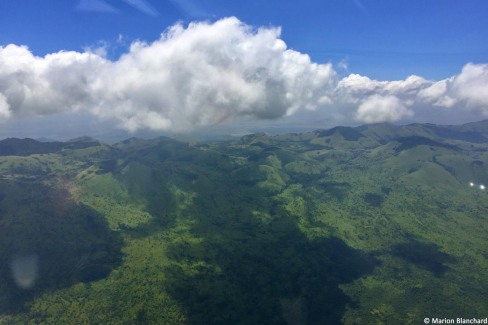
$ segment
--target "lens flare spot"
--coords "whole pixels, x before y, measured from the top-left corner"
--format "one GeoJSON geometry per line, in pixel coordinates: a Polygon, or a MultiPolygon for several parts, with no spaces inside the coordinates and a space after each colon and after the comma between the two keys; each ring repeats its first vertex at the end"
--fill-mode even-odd
{"type": "Polygon", "coordinates": [[[28,289],[34,286],[37,279],[38,278],[39,260],[38,256],[35,254],[30,255],[22,256],[16,256],[11,260],[10,267],[13,279],[19,288],[28,289]]]}

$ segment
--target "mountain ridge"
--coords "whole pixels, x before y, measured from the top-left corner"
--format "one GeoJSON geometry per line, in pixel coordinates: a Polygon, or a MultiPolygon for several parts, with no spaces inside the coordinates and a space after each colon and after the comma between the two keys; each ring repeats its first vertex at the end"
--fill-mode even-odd
{"type": "Polygon", "coordinates": [[[31,139],[0,140],[0,148],[15,155],[0,155],[0,323],[109,323],[221,324],[248,323],[283,324],[293,322],[296,313],[304,324],[377,323],[420,323],[428,313],[450,317],[470,317],[487,313],[484,296],[488,289],[488,260],[484,249],[488,244],[488,210],[486,186],[488,182],[488,143],[483,141],[485,122],[454,127],[419,124],[400,126],[382,124],[273,135],[259,133],[228,141],[182,141],[165,137],[150,139],[132,138],[110,145],[86,137],[44,145],[31,139]],[[14,271],[25,267],[31,270],[19,279],[14,271]]]}
{"type": "MultiPolygon", "coordinates": [[[[327,129],[319,129],[312,131],[301,132],[300,134],[314,134],[320,137],[329,137],[336,134],[342,137],[347,141],[356,141],[362,137],[368,137],[379,142],[385,143],[398,138],[421,134],[425,137],[455,140],[477,143],[483,143],[488,142],[488,120],[467,123],[459,125],[438,125],[430,123],[399,125],[387,123],[368,124],[354,127],[338,126],[327,129]]],[[[41,141],[29,138],[7,138],[0,140],[0,155],[24,155],[55,152],[65,148],[79,148],[98,145],[102,142],[89,136],[82,136],[65,141],[59,141],[44,139],[41,141]]],[[[147,139],[134,137],[119,141],[110,146],[115,147],[119,147],[130,143],[158,141],[166,141],[170,139],[174,141],[186,142],[166,136],[147,139]]],[[[263,132],[259,132],[242,136],[240,141],[250,141],[244,139],[255,139],[259,137],[266,139],[272,137],[263,132]]],[[[298,133],[284,133],[275,136],[295,135],[298,133]]]]}

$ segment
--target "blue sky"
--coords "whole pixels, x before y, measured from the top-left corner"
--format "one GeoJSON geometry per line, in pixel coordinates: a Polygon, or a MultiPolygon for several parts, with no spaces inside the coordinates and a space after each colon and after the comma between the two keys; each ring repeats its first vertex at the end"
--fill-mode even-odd
{"type": "Polygon", "coordinates": [[[62,50],[79,51],[88,46],[94,46],[105,41],[113,46],[110,54],[117,55],[122,50],[116,40],[122,35],[126,44],[136,39],[153,41],[169,26],[179,21],[214,20],[229,16],[235,16],[245,23],[256,26],[282,26],[282,38],[290,48],[310,55],[315,62],[328,62],[339,63],[342,59],[348,62],[350,71],[374,78],[387,80],[404,78],[411,74],[417,74],[427,78],[444,78],[455,74],[468,62],[478,63],[488,61],[488,2],[484,0],[400,0],[396,1],[380,0],[335,0],[277,1],[179,0],[147,1],[152,11],[144,12],[131,5],[129,1],[115,0],[110,1],[92,0],[78,1],[56,0],[19,0],[15,1],[1,1],[0,6],[0,44],[5,45],[10,43],[26,45],[38,56],[62,50]]]}
{"type": "MultiPolygon", "coordinates": [[[[301,105],[309,105],[322,119],[344,124],[385,121],[426,121],[437,114],[432,106],[458,109],[446,115],[438,122],[449,122],[449,116],[456,120],[465,115],[467,120],[486,118],[486,98],[476,93],[485,86],[488,57],[488,0],[412,0],[408,1],[364,0],[243,1],[215,0],[72,0],[20,0],[0,2],[0,44],[4,49],[10,44],[27,46],[31,55],[40,59],[36,61],[43,67],[42,59],[48,54],[73,51],[77,53],[93,52],[103,56],[106,65],[110,62],[120,63],[120,57],[126,55],[134,41],[144,41],[147,46],[159,40],[163,33],[179,22],[184,30],[190,22],[205,21],[219,33],[215,23],[226,17],[236,17],[239,23],[253,30],[244,37],[252,38],[259,28],[270,29],[280,26],[281,32],[268,40],[278,39],[286,43],[287,49],[310,56],[310,62],[329,67],[334,71],[329,77],[335,80],[333,93],[315,96],[334,109],[321,109],[318,104],[304,101],[284,103],[283,113],[257,114],[246,106],[240,110],[220,111],[210,118],[203,118],[185,114],[176,118],[198,120],[193,125],[209,125],[243,115],[257,117],[257,125],[263,119],[294,115],[289,121],[300,121],[301,105]],[[405,86],[373,83],[383,81],[407,80],[412,74],[425,78],[416,89],[422,98],[421,105],[411,104],[412,98],[390,87],[405,86]],[[345,89],[355,97],[346,103],[336,99],[337,93],[344,94],[345,89]],[[373,118],[365,113],[373,110],[372,106],[379,107],[373,118]],[[470,63],[474,64],[471,69],[463,70],[470,63]],[[361,76],[369,79],[361,79],[347,76],[361,76]],[[456,83],[448,78],[458,76],[456,83]],[[331,115],[342,118],[328,119],[331,115]]],[[[26,104],[15,106],[19,91],[12,88],[18,81],[0,87],[4,100],[4,126],[13,125],[12,120],[56,115],[59,109],[37,111],[26,104]]],[[[158,125],[133,120],[135,113],[128,117],[112,119],[110,114],[90,111],[89,116],[103,117],[103,122],[114,120],[114,125],[132,131],[147,127],[154,130],[169,129],[178,124],[168,112],[149,107],[144,113],[153,113],[162,118],[158,125]]],[[[79,107],[89,104],[85,102],[71,103],[67,113],[85,114],[79,107]]],[[[99,105],[109,99],[103,98],[89,105],[99,105]]],[[[233,100],[231,94],[223,96],[229,101],[233,100]]],[[[225,28],[239,28],[230,23],[225,28]]],[[[128,93],[123,96],[143,96],[128,93]]],[[[184,128],[191,124],[179,123],[184,128]]],[[[307,110],[302,116],[311,115],[307,110]]],[[[0,119],[2,114],[0,95],[0,119]]],[[[164,99],[165,104],[173,101],[164,99]]],[[[225,69],[219,66],[216,71],[225,69]]],[[[192,82],[196,76],[190,76],[192,82]]]]}

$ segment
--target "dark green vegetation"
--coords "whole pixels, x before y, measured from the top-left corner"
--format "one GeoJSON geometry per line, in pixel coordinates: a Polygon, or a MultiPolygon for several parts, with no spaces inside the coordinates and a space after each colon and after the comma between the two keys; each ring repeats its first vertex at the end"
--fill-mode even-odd
{"type": "Polygon", "coordinates": [[[2,198],[0,204],[1,221],[0,236],[0,257],[2,261],[0,267],[1,289],[0,312],[19,311],[25,301],[45,290],[69,286],[77,282],[87,282],[106,277],[111,271],[113,267],[120,264],[122,243],[119,234],[110,231],[105,219],[90,207],[73,202],[65,189],[53,189],[38,183],[11,182],[6,180],[1,182],[2,198]],[[32,256],[39,264],[36,285],[31,288],[24,289],[18,286],[11,275],[11,268],[15,260],[32,256]]]}
{"type": "Polygon", "coordinates": [[[85,137],[66,143],[43,143],[32,140],[7,139],[0,142],[0,324],[340,324],[420,324],[424,318],[487,317],[488,271],[488,194],[478,186],[488,183],[488,121],[450,127],[416,124],[402,127],[382,124],[354,128],[340,127],[307,133],[279,135],[253,134],[236,141],[186,143],[166,138],[147,140],[134,138],[109,146],[85,137]]]}

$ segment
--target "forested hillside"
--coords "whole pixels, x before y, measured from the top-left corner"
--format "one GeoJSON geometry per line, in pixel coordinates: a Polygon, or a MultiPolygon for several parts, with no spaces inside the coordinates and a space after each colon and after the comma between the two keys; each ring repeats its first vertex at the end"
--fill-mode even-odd
{"type": "Polygon", "coordinates": [[[133,138],[109,146],[87,137],[67,142],[42,143],[31,139],[7,139],[0,142],[0,324],[420,324],[425,317],[451,318],[488,316],[488,190],[488,120],[459,126],[377,124],[281,135],[252,134],[233,141],[184,142],[164,137],[149,140],[133,138]]]}

